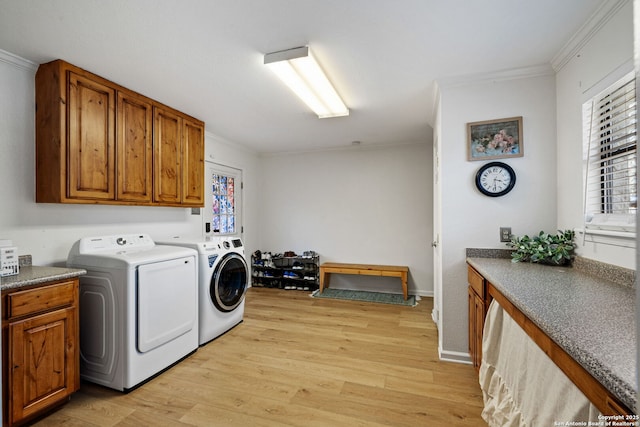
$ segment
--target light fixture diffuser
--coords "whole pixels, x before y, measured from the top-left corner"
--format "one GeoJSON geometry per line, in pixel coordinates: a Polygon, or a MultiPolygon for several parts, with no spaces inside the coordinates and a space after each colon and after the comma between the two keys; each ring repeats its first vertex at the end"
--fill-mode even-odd
{"type": "Polygon", "coordinates": [[[313,56],[308,46],[304,46],[277,52],[269,53],[264,56],[264,63],[301,99],[321,118],[345,116],[349,115],[349,111],[313,56]]]}

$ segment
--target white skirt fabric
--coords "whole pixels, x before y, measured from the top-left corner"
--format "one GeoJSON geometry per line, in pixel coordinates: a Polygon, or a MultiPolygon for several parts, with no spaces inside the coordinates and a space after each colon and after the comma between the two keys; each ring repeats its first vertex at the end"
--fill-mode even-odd
{"type": "Polygon", "coordinates": [[[503,309],[495,300],[490,305],[486,318],[483,335],[482,356],[479,378],[484,400],[483,418],[491,427],[528,426],[581,425],[577,423],[592,421],[597,423],[600,413],[596,408],[573,383],[503,309]]]}

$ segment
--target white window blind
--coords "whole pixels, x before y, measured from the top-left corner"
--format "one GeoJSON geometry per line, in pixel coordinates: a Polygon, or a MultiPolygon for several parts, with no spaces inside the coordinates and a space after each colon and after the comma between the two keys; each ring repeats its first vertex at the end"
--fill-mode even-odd
{"type": "Polygon", "coordinates": [[[586,229],[626,231],[635,231],[635,215],[637,207],[637,186],[636,167],[637,151],[636,112],[636,95],[634,74],[630,73],[603,92],[597,95],[584,105],[585,143],[587,161],[585,191],[585,207],[586,229]]]}

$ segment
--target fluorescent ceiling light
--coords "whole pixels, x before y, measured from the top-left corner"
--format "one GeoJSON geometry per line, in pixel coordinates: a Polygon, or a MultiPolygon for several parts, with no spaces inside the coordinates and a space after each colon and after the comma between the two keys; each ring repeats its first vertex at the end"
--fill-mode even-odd
{"type": "Polygon", "coordinates": [[[271,68],[281,80],[321,118],[344,116],[350,115],[348,109],[314,58],[309,48],[306,46],[270,53],[264,55],[264,64],[271,68]]]}

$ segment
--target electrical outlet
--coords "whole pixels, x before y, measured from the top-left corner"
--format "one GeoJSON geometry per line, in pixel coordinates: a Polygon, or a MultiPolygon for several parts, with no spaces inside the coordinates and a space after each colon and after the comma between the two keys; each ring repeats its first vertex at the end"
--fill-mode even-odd
{"type": "Polygon", "coordinates": [[[503,242],[509,242],[511,239],[511,227],[500,227],[500,241],[503,242]]]}

